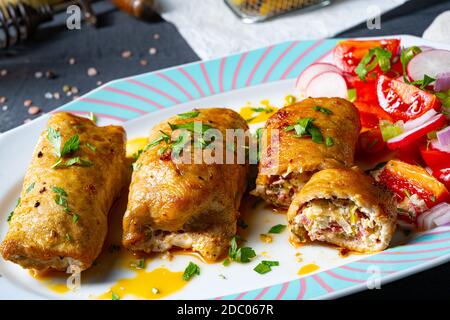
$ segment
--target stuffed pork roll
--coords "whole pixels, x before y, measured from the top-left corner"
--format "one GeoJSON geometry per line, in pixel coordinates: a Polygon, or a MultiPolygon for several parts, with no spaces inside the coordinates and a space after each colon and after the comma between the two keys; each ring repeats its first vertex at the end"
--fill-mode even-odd
{"type": "Polygon", "coordinates": [[[397,216],[394,198],[388,191],[376,185],[375,181],[369,176],[364,174],[361,170],[356,168],[350,168],[327,169],[314,174],[301,190],[295,195],[288,212],[288,219],[291,232],[291,241],[296,242],[303,242],[308,239],[322,241],[334,244],[347,249],[359,252],[374,252],[383,250],[388,247],[395,230],[397,216]]]}
{"type": "MultiPolygon", "coordinates": [[[[123,222],[123,246],[135,252],[164,252],[172,248],[188,249],[200,253],[205,260],[215,261],[227,253],[231,238],[235,235],[239,206],[247,184],[248,165],[246,161],[240,164],[236,161],[224,164],[203,160],[199,162],[175,161],[173,153],[178,153],[179,157],[185,156],[184,152],[180,152],[178,147],[182,139],[176,136],[177,129],[193,130],[194,123],[198,123],[202,131],[212,129],[216,130],[225,137],[225,129],[239,129],[246,133],[248,127],[244,119],[237,113],[229,109],[221,108],[200,109],[170,118],[154,127],[150,134],[149,143],[136,162],[131,182],[128,205],[123,222]]],[[[194,145],[200,142],[200,147],[195,147],[194,151],[205,152],[208,148],[202,136],[196,138],[192,136],[185,139],[183,145],[194,145]]],[[[229,141],[221,144],[218,137],[215,141],[224,154],[230,149],[234,155],[238,147],[230,147],[229,141]]],[[[188,159],[192,159],[188,152],[188,159]]]]}
{"type": "Polygon", "coordinates": [[[101,251],[108,229],[108,213],[114,201],[126,186],[130,169],[125,157],[125,145],[126,135],[124,129],[118,126],[97,127],[91,120],[66,113],[56,113],[48,121],[47,128],[40,136],[25,176],[21,193],[17,206],[9,217],[9,229],[4,240],[0,246],[0,251],[4,258],[27,268],[42,270],[51,269],[65,271],[69,265],[78,265],[81,270],[89,268],[101,251]]]}
{"type": "Polygon", "coordinates": [[[293,195],[302,188],[315,172],[328,168],[347,167],[352,165],[360,128],[359,113],[352,103],[340,98],[309,98],[298,103],[287,106],[281,109],[268,120],[263,131],[262,140],[263,144],[256,183],[256,187],[252,194],[261,197],[275,206],[288,208],[292,200],[293,195]],[[273,140],[274,128],[278,133],[278,138],[273,140]]]}

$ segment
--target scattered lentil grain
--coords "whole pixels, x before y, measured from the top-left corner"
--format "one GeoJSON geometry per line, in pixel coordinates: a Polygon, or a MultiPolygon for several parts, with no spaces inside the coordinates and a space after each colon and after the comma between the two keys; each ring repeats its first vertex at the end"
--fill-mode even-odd
{"type": "Polygon", "coordinates": [[[30,115],[34,115],[39,113],[42,110],[38,107],[36,106],[31,106],[28,110],[28,112],[30,115]]]}
{"type": "Polygon", "coordinates": [[[121,54],[122,58],[126,59],[131,57],[132,53],[131,51],[127,50],[125,52],[124,50],[121,54]]]}
{"type": "Polygon", "coordinates": [[[92,67],[88,68],[87,72],[88,76],[92,77],[97,75],[98,73],[97,69],[96,69],[92,67]]]}

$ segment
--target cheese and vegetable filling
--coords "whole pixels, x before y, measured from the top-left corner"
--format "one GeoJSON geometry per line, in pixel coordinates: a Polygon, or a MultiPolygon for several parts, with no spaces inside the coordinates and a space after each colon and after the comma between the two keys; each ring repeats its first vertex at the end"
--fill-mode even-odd
{"type": "Polygon", "coordinates": [[[388,246],[395,229],[396,213],[394,202],[391,195],[374,184],[373,179],[356,169],[327,169],[315,174],[311,179],[295,197],[288,213],[289,221],[294,240],[303,242],[308,239],[328,242],[351,250],[363,252],[371,252],[383,250],[388,246]]]}

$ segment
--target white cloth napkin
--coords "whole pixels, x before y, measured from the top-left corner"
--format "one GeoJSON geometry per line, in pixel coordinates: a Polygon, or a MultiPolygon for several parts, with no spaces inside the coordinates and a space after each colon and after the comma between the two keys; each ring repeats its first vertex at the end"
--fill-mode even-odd
{"type": "Polygon", "coordinates": [[[423,35],[423,38],[428,40],[446,43],[450,43],[450,11],[446,11],[441,13],[425,31],[423,35]]]}
{"type": "Polygon", "coordinates": [[[330,6],[324,8],[304,12],[300,11],[265,22],[253,24],[244,24],[235,16],[222,0],[160,0],[160,11],[164,19],[174,24],[196,53],[203,59],[209,59],[289,40],[298,39],[304,40],[331,37],[374,16],[374,12],[385,12],[408,1],[406,0],[334,0],[330,6]]]}

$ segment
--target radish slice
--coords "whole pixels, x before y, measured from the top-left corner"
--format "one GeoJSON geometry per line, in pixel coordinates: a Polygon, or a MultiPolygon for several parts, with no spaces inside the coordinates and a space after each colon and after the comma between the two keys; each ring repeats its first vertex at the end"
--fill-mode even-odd
{"type": "Polygon", "coordinates": [[[347,98],[348,96],[347,86],[346,82],[344,78],[340,73],[332,72],[323,72],[312,79],[309,83],[307,87],[305,92],[308,97],[336,97],[347,98]]]}
{"type": "Polygon", "coordinates": [[[331,64],[327,63],[316,63],[309,66],[305,69],[302,72],[297,79],[295,87],[301,91],[299,92],[305,92],[307,88],[308,85],[313,78],[320,74],[324,72],[335,72],[340,73],[340,70],[335,66],[331,64]]]}
{"type": "Polygon", "coordinates": [[[450,51],[444,50],[429,50],[418,54],[410,61],[407,67],[408,76],[414,81],[418,81],[423,79],[425,74],[431,77],[436,78],[439,73],[450,71],[450,51]]]}
{"type": "Polygon", "coordinates": [[[441,203],[420,215],[417,220],[418,229],[427,230],[449,223],[450,223],[450,204],[446,203],[441,203]]]}
{"type": "Polygon", "coordinates": [[[450,153],[450,146],[444,146],[440,143],[438,139],[433,139],[431,142],[431,146],[436,149],[440,151],[450,153]]]}
{"type": "Polygon", "coordinates": [[[421,116],[415,119],[405,122],[403,126],[404,131],[409,131],[420,126],[428,121],[434,116],[437,114],[437,113],[438,112],[433,109],[432,109],[428,111],[421,116]]]}
{"type": "Polygon", "coordinates": [[[437,137],[440,144],[445,148],[450,147],[450,127],[447,127],[437,132],[437,137]]]}
{"type": "Polygon", "coordinates": [[[436,81],[434,86],[434,90],[439,92],[440,91],[444,91],[450,89],[450,72],[442,72],[444,73],[439,73],[436,78],[436,81]]]}
{"type": "Polygon", "coordinates": [[[387,145],[390,149],[394,150],[403,148],[423,137],[429,132],[435,131],[439,129],[446,124],[446,118],[443,114],[438,114],[433,116],[430,120],[418,127],[412,130],[406,132],[387,141],[387,145]]]}

